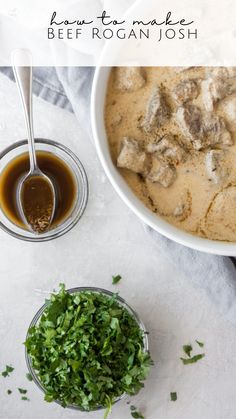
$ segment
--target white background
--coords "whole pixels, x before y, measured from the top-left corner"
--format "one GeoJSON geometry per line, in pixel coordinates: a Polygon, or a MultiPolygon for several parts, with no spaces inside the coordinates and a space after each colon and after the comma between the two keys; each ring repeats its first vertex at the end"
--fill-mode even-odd
{"type": "MultiPolygon", "coordinates": [[[[90,197],[86,213],[75,229],[62,238],[44,244],[24,243],[8,236],[0,231],[0,370],[4,370],[5,364],[12,364],[16,369],[9,378],[0,377],[0,419],[51,419],[102,418],[103,412],[87,414],[64,409],[56,405],[44,403],[42,394],[33,383],[28,382],[25,377],[26,369],[23,343],[29,323],[49,292],[61,282],[65,282],[67,287],[86,285],[95,285],[119,292],[139,313],[150,333],[150,347],[155,364],[143,391],[131,402],[142,410],[146,419],[236,419],[235,379],[236,375],[236,330],[218,314],[216,309],[200,291],[192,288],[181,272],[169,265],[168,258],[158,250],[141,223],[120,200],[106,179],[98,161],[92,144],[82,131],[73,115],[35,98],[35,135],[60,141],[70,147],[83,162],[89,177],[90,197]],[[182,354],[182,344],[192,343],[196,339],[204,341],[206,358],[195,365],[183,366],[179,358],[182,354]],[[16,387],[27,388],[30,402],[21,401],[16,387]],[[117,287],[111,285],[111,276],[118,273],[124,277],[117,287]],[[177,402],[171,402],[168,394],[172,391],[179,393],[177,402]],[[14,391],[11,396],[6,394],[8,388],[14,391]]],[[[15,85],[0,75],[0,150],[13,142],[25,137],[24,121],[15,85]]],[[[113,408],[112,419],[125,419],[131,417],[125,400],[113,408]]]]}
{"type": "MultiPolygon", "coordinates": [[[[102,65],[108,66],[129,64],[130,65],[174,66],[213,65],[236,65],[236,52],[235,45],[236,37],[235,26],[236,4],[234,0],[217,1],[213,0],[183,0],[179,3],[175,0],[54,0],[41,0],[32,4],[32,0],[0,0],[0,65],[11,65],[10,58],[12,49],[25,47],[31,49],[34,54],[34,65],[39,66],[61,65],[68,66],[96,65],[106,39],[91,39],[92,27],[100,27],[97,18],[105,9],[112,19],[117,19],[125,13],[126,23],[120,26],[125,28],[127,37],[133,20],[142,20],[146,22],[154,19],[158,22],[164,21],[168,12],[172,13],[172,22],[184,19],[188,22],[194,20],[193,24],[184,28],[198,31],[198,40],[194,37],[178,39],[178,35],[173,39],[164,38],[159,43],[159,30],[174,28],[177,32],[181,25],[171,26],[148,26],[152,34],[149,39],[139,38],[138,29],[136,33],[137,39],[133,37],[124,41],[117,38],[115,33],[118,27],[110,26],[114,31],[114,37],[107,41],[109,50],[102,58],[102,65]],[[77,39],[58,39],[48,40],[47,31],[53,11],[57,12],[57,22],[67,20],[93,20],[95,24],[80,27],[83,35],[77,39]],[[128,8],[132,3],[132,9],[128,8]]],[[[67,29],[70,27],[61,25],[60,28],[67,29]]],[[[73,24],[70,28],[78,27],[73,24]]]]}

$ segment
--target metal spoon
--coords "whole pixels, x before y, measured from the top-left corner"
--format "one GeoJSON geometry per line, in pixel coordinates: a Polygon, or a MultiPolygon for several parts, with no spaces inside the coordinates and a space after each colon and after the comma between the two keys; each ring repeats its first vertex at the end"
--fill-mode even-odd
{"type": "Polygon", "coordinates": [[[17,203],[20,214],[24,223],[29,229],[35,233],[44,233],[50,226],[55,213],[56,201],[56,193],[54,185],[50,178],[39,169],[36,156],[33,129],[32,106],[32,56],[29,50],[23,49],[18,49],[13,51],[12,58],[13,71],[20,95],[24,111],[25,118],[28,136],[28,141],[30,165],[30,171],[20,179],[17,189],[17,203]],[[30,209],[32,213],[30,216],[30,209]]]}

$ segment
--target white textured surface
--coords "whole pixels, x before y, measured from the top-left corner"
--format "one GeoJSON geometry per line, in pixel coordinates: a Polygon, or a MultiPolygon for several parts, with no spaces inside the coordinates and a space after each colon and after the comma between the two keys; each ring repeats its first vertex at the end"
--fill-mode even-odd
{"type": "MultiPolygon", "coordinates": [[[[50,291],[63,281],[69,287],[84,285],[95,285],[117,291],[137,310],[150,333],[150,347],[155,364],[144,390],[131,402],[142,409],[147,419],[236,419],[235,381],[236,369],[236,330],[224,320],[201,292],[191,287],[181,273],[173,268],[164,254],[160,254],[140,222],[124,205],[114,192],[104,175],[96,156],[93,146],[80,129],[74,116],[35,98],[35,136],[47,137],[63,142],[75,152],[84,164],[89,178],[90,188],[90,197],[86,213],[73,231],[58,240],[42,244],[25,243],[12,238],[0,231],[0,279],[1,283],[0,304],[0,370],[4,369],[5,364],[12,364],[16,369],[9,378],[0,377],[0,419],[49,419],[102,418],[102,412],[89,414],[65,410],[54,404],[47,404],[36,386],[25,379],[26,370],[23,343],[29,322],[50,291]],[[182,354],[182,345],[192,342],[196,339],[204,341],[206,358],[195,365],[183,366],[179,358],[182,354]],[[16,387],[28,387],[30,402],[21,401],[16,387]],[[111,275],[121,273],[124,278],[117,287],[111,286],[111,275]],[[169,400],[170,391],[178,391],[178,401],[174,403],[169,400]],[[14,390],[10,396],[5,393],[8,388],[14,390]]],[[[25,136],[24,122],[15,86],[0,75],[0,149],[25,136]]],[[[113,408],[112,419],[130,418],[129,406],[123,401],[113,408]]]]}

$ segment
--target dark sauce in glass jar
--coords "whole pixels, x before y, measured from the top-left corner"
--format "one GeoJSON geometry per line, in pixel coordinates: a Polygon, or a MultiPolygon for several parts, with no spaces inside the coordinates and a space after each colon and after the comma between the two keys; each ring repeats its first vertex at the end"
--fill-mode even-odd
{"type": "MultiPolygon", "coordinates": [[[[56,189],[57,199],[57,203],[53,220],[50,228],[53,228],[63,222],[71,213],[73,209],[78,191],[77,192],[76,181],[73,173],[69,166],[60,158],[49,152],[41,151],[37,151],[37,160],[39,168],[52,180],[56,189]]],[[[20,180],[29,170],[29,158],[28,153],[24,153],[9,162],[2,172],[0,179],[0,205],[2,210],[9,220],[21,228],[27,228],[22,220],[18,210],[16,198],[17,188],[20,180]]]]}

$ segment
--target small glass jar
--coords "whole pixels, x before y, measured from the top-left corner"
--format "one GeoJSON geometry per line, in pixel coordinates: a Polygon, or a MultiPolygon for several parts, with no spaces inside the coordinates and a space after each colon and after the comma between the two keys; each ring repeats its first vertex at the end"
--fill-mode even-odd
{"type": "MultiPolygon", "coordinates": [[[[73,228],[82,216],[87,204],[88,196],[88,183],[86,174],[82,164],[75,154],[65,146],[52,140],[44,139],[35,139],[35,145],[36,151],[41,151],[53,154],[63,161],[71,171],[74,176],[76,188],[76,194],[73,207],[68,215],[61,223],[39,235],[35,234],[27,229],[22,228],[10,221],[0,206],[0,227],[6,232],[16,238],[27,241],[36,242],[41,242],[51,240],[61,236],[73,228]]],[[[0,153],[0,175],[9,163],[14,159],[24,153],[28,152],[28,145],[27,140],[22,140],[11,145],[0,153]]]]}
{"type": "MultiPolygon", "coordinates": [[[[145,327],[143,323],[140,319],[138,315],[126,302],[123,298],[118,295],[117,298],[117,302],[127,310],[135,320],[139,327],[143,333],[143,346],[145,351],[148,352],[149,348],[148,337],[145,327]]],[[[68,289],[67,292],[71,294],[78,293],[86,291],[97,293],[101,293],[111,298],[115,294],[107,290],[96,287],[75,287],[77,288],[68,289]]],[[[38,387],[41,391],[45,393],[45,391],[35,371],[32,366],[31,359],[26,348],[25,353],[26,362],[29,372],[32,376],[34,382],[38,387]]],[[[41,307],[32,320],[29,326],[26,338],[27,339],[29,335],[29,330],[38,323],[44,311],[50,302],[48,301],[41,307]]],[[[86,411],[79,406],[75,405],[68,405],[67,408],[82,411],[86,411]]],[[[114,403],[116,403],[122,399],[127,396],[125,392],[121,397],[117,398],[114,403]]],[[[102,406],[93,410],[99,410],[104,409],[104,407],[102,406]]],[[[61,405],[61,401],[55,400],[55,403],[61,405]]],[[[91,412],[91,410],[87,412],[91,412]]]]}

